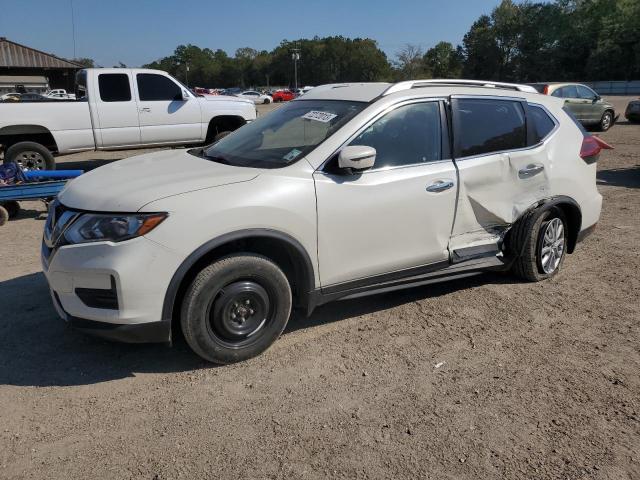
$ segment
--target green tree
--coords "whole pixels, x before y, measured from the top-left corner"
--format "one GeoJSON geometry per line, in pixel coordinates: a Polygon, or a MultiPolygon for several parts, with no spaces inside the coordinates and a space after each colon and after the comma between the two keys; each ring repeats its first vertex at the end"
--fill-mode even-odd
{"type": "Polygon", "coordinates": [[[462,75],[463,58],[461,46],[455,49],[451,43],[442,41],[438,43],[426,52],[423,58],[423,63],[427,71],[429,71],[433,78],[458,78],[462,75]]]}
{"type": "Polygon", "coordinates": [[[501,70],[500,65],[501,57],[493,29],[491,18],[486,15],[482,15],[479,19],[475,21],[463,39],[463,52],[464,56],[463,75],[466,78],[477,79],[488,79],[499,80],[498,72],[501,70]]]}

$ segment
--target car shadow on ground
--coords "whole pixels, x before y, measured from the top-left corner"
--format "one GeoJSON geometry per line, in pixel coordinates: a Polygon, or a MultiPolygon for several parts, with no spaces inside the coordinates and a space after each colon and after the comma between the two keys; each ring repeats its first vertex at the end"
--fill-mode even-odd
{"type": "MultiPolygon", "coordinates": [[[[163,373],[191,371],[202,368],[216,368],[192,353],[185,341],[177,335],[172,348],[162,344],[126,344],[110,342],[82,334],[66,326],[56,313],[51,303],[47,283],[42,273],[34,273],[0,283],[0,289],[3,293],[0,321],[0,337],[2,341],[0,352],[0,385],[33,386],[37,387],[86,385],[131,377],[146,373],[163,373]]],[[[488,273],[482,275],[435,285],[420,287],[362,298],[341,301],[320,307],[308,318],[296,312],[284,334],[387,309],[425,298],[448,294],[458,290],[488,283],[509,283],[515,281],[512,277],[488,273]]]]}
{"type": "Polygon", "coordinates": [[[20,202],[21,207],[19,213],[14,217],[9,220],[12,222],[19,222],[25,220],[38,220],[45,221],[47,216],[46,214],[47,210],[46,204],[44,202],[40,203],[40,209],[30,208],[24,208],[25,202],[20,202]]]}
{"type": "Polygon", "coordinates": [[[316,308],[310,317],[306,317],[300,313],[296,313],[287,326],[285,334],[300,330],[373,313],[377,311],[382,311],[429,298],[442,296],[461,290],[476,287],[487,284],[504,284],[518,282],[515,277],[505,274],[487,272],[465,278],[409,288],[386,293],[376,294],[359,298],[340,300],[316,308]]]}
{"type": "Polygon", "coordinates": [[[42,273],[34,273],[0,283],[0,289],[3,293],[0,320],[0,336],[2,343],[0,350],[0,385],[41,386],[66,386],[92,384],[134,376],[139,373],[174,372],[188,371],[210,366],[193,354],[183,340],[178,340],[173,348],[160,344],[144,344],[134,345],[110,342],[85,335],[66,326],[56,313],[52,305],[46,281],[42,273]]]}
{"type": "Polygon", "coordinates": [[[597,171],[597,185],[616,186],[631,188],[640,188],[640,165],[636,165],[631,167],[603,170],[597,171]]]}

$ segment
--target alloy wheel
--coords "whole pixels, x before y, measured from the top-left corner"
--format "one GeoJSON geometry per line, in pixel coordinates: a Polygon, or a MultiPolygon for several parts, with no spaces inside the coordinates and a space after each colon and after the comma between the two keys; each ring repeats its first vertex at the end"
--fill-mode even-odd
{"type": "Polygon", "coordinates": [[[549,221],[546,225],[542,239],[542,243],[540,253],[540,261],[542,269],[546,274],[551,274],[557,269],[564,254],[565,250],[565,242],[564,225],[561,219],[557,217],[549,221]]]}
{"type": "Polygon", "coordinates": [[[19,153],[14,160],[22,170],[46,170],[46,162],[42,154],[36,151],[31,151],[27,150],[19,153]]]}

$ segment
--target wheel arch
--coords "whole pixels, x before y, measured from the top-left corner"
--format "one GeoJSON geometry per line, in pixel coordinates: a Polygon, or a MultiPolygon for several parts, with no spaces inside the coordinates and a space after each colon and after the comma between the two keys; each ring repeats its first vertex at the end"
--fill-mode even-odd
{"type": "Polygon", "coordinates": [[[229,254],[243,252],[260,254],[272,260],[282,269],[289,280],[292,289],[294,306],[306,308],[310,302],[310,298],[315,287],[315,271],[309,254],[299,241],[287,234],[276,230],[266,229],[248,229],[225,234],[209,241],[199,247],[187,257],[174,273],[165,294],[162,312],[162,322],[170,322],[177,321],[185,291],[195,275],[204,267],[217,259],[229,254]]]}
{"type": "Polygon", "coordinates": [[[214,117],[210,120],[208,125],[205,143],[208,144],[212,142],[216,135],[224,131],[233,131],[246,124],[246,120],[242,116],[236,115],[220,115],[214,117]]]}
{"type": "Polygon", "coordinates": [[[582,215],[580,207],[577,201],[570,197],[561,195],[552,197],[539,201],[523,212],[519,218],[515,223],[524,221],[525,222],[534,214],[539,213],[554,208],[561,210],[567,220],[568,227],[567,238],[567,253],[573,253],[578,240],[579,234],[581,230],[582,220],[582,215]]]}
{"type": "Polygon", "coordinates": [[[0,128],[0,144],[2,144],[5,150],[9,148],[13,144],[25,141],[30,141],[38,143],[44,146],[53,152],[58,152],[58,147],[55,138],[50,130],[42,125],[30,124],[21,124],[19,125],[12,125],[0,128]]]}

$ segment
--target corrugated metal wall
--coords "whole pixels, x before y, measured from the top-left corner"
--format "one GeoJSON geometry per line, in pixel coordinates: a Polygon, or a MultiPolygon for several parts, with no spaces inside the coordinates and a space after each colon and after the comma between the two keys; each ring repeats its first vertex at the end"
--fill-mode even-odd
{"type": "Polygon", "coordinates": [[[57,57],[10,41],[3,37],[0,37],[0,67],[4,67],[51,68],[59,68],[76,69],[80,66],[57,57]]]}
{"type": "Polygon", "coordinates": [[[585,84],[589,86],[600,95],[616,95],[614,94],[623,95],[633,95],[640,94],[640,79],[635,81],[606,81],[588,82],[585,84]]]}

